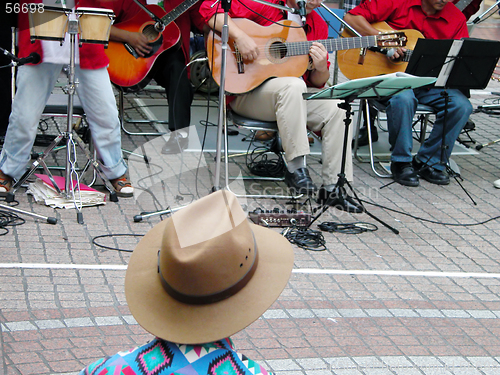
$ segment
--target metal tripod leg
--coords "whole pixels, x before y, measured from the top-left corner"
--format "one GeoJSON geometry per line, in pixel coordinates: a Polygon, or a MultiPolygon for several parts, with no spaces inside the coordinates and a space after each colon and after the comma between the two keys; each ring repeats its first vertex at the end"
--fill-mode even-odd
{"type": "Polygon", "coordinates": [[[27,215],[32,217],[41,219],[45,220],[48,224],[55,224],[57,223],[57,219],[53,217],[48,217],[40,215],[30,212],[18,209],[18,208],[0,204],[0,208],[12,211],[18,213],[27,215]]]}
{"type": "Polygon", "coordinates": [[[13,202],[15,198],[15,193],[26,181],[36,170],[40,166],[42,166],[49,177],[59,195],[62,193],[58,186],[55,182],[51,173],[45,163],[45,159],[60,142],[63,138],[64,139],[68,137],[68,133],[61,133],[54,139],[47,149],[45,149],[41,155],[33,162],[29,170],[26,171],[23,175],[13,186],[11,190],[7,193],[6,198],[6,202],[13,202]]]}
{"type": "Polygon", "coordinates": [[[115,190],[108,178],[104,174],[100,168],[99,162],[93,158],[89,151],[86,149],[85,144],[81,138],[75,133],[74,138],[80,148],[84,153],[89,163],[94,169],[94,170],[103,182],[106,188],[110,194],[110,201],[117,202],[118,198],[115,190]]]}
{"type": "MultiPolygon", "coordinates": [[[[346,203],[350,197],[347,193],[345,186],[349,188],[357,201],[363,209],[363,212],[389,229],[395,234],[399,234],[399,231],[368,211],[364,206],[345,176],[345,170],[347,147],[347,142],[351,142],[348,138],[348,129],[351,122],[352,108],[347,98],[344,103],[339,103],[338,106],[346,111],[346,116],[344,120],[345,127],[344,132],[343,152],[342,155],[341,170],[338,176],[338,180],[334,190],[338,192],[338,196],[336,199],[340,205],[345,207],[346,203]]],[[[313,223],[334,203],[330,196],[323,204],[318,214],[312,219],[307,228],[310,228],[313,223]]],[[[368,128],[371,126],[367,124],[368,128]]]]}

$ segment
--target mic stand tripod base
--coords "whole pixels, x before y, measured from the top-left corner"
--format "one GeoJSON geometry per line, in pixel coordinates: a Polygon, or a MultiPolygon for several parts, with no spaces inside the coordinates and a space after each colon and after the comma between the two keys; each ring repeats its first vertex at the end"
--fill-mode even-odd
{"type": "Polygon", "coordinates": [[[6,205],[4,205],[0,204],[0,208],[12,211],[12,212],[24,214],[32,217],[41,219],[45,220],[48,224],[53,224],[53,225],[57,223],[57,218],[52,217],[48,217],[29,212],[13,207],[6,205]]]}

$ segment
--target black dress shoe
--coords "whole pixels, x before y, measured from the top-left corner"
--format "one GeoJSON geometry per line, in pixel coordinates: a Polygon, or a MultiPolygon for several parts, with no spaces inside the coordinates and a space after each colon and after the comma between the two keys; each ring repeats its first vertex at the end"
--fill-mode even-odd
{"type": "Polygon", "coordinates": [[[341,192],[339,187],[332,191],[328,191],[323,187],[321,187],[318,192],[317,203],[322,205],[327,204],[340,210],[352,213],[361,213],[365,211],[362,205],[354,200],[354,199],[345,193],[345,191],[341,192]]]}
{"type": "Polygon", "coordinates": [[[184,137],[178,133],[173,133],[172,132],[170,137],[163,147],[161,153],[164,154],[177,154],[183,151],[187,148],[189,141],[189,140],[188,136],[184,137]]]}
{"type": "Polygon", "coordinates": [[[287,185],[292,192],[292,194],[304,194],[311,195],[315,193],[317,189],[310,176],[307,168],[300,168],[296,170],[292,173],[285,168],[285,175],[284,180],[287,185]]]}
{"type": "Polygon", "coordinates": [[[450,182],[450,178],[445,172],[426,165],[422,162],[416,157],[414,157],[412,162],[413,168],[417,171],[418,175],[427,181],[434,184],[441,185],[448,185],[450,182]]]}
{"type": "MultiPolygon", "coordinates": [[[[369,143],[367,127],[365,126],[364,126],[360,128],[358,136],[358,147],[360,147],[368,145],[369,143]]],[[[371,129],[372,143],[378,141],[378,132],[377,127],[371,125],[371,129]]],[[[353,146],[354,144],[354,139],[353,141],[353,146]]]]}
{"type": "Polygon", "coordinates": [[[419,185],[419,179],[417,175],[411,162],[391,162],[391,172],[394,180],[400,184],[406,186],[415,187],[419,185]]]}

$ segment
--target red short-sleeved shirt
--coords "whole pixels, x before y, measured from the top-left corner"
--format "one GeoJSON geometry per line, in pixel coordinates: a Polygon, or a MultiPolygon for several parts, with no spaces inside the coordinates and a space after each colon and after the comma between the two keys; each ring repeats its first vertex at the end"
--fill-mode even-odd
{"type": "Polygon", "coordinates": [[[446,4],[444,8],[436,14],[432,15],[427,15],[423,10],[421,4],[421,0],[372,0],[362,2],[359,6],[349,11],[350,14],[363,16],[368,22],[372,23],[384,21],[391,27],[396,30],[407,29],[413,29],[421,32],[425,38],[432,39],[459,39],[469,36],[466,24],[465,16],[451,3],[446,4]]]}
{"type": "MultiPolygon", "coordinates": [[[[253,1],[245,0],[237,0],[231,2],[231,6],[228,15],[232,18],[244,18],[253,21],[262,26],[268,26],[274,21],[278,21],[284,19],[284,15],[283,11],[273,7],[253,1]]],[[[201,3],[199,11],[202,17],[206,23],[210,20],[215,13],[223,13],[224,11],[220,5],[220,1],[216,2],[218,0],[206,0],[201,3]]],[[[280,4],[280,0],[271,0],[270,3],[280,4]]]]}
{"type": "MultiPolygon", "coordinates": [[[[26,57],[34,52],[39,54],[41,58],[41,62],[43,62],[43,50],[41,40],[36,40],[32,44],[30,38],[28,13],[20,12],[18,16],[19,40],[18,39],[19,51],[19,57],[26,57]]],[[[104,45],[100,44],[90,44],[84,43],[80,49],[80,66],[84,69],[97,69],[106,67],[109,64],[109,60],[104,51],[104,45]]],[[[81,7],[100,7],[97,0],[76,0],[75,3],[76,8],[81,7]]],[[[42,0],[21,0],[21,5],[28,3],[42,3],[42,0]]]]}
{"type": "MultiPolygon", "coordinates": [[[[184,13],[177,17],[174,21],[179,28],[182,40],[182,46],[185,57],[185,62],[188,63],[190,56],[190,33],[192,24],[201,30],[203,27],[203,22],[198,12],[199,2],[195,4],[184,13]]],[[[133,0],[99,0],[101,3],[114,11],[116,17],[115,22],[117,24],[127,21],[136,16],[138,12],[144,12],[133,0]]],[[[165,12],[169,12],[184,2],[181,0],[165,0],[164,3],[165,12]]],[[[141,3],[146,4],[146,0],[141,0],[141,3]]],[[[162,12],[157,16],[162,16],[164,12],[162,12]]]]}
{"type": "MultiPolygon", "coordinates": [[[[228,14],[232,18],[245,18],[255,22],[263,26],[267,26],[274,22],[279,21],[285,18],[285,14],[282,10],[250,0],[238,0],[232,1],[230,10],[228,14]]],[[[328,26],[321,16],[317,12],[312,12],[306,16],[306,24],[305,28],[308,41],[328,39],[328,26]]],[[[217,3],[212,7],[216,0],[206,0],[202,2],[199,12],[207,23],[215,13],[221,13],[224,11],[217,3]]],[[[303,75],[304,80],[308,86],[312,86],[309,78],[310,70],[303,75]]],[[[272,3],[281,4],[280,0],[271,0],[272,3]]],[[[328,66],[331,64],[328,61],[328,66]]]]}

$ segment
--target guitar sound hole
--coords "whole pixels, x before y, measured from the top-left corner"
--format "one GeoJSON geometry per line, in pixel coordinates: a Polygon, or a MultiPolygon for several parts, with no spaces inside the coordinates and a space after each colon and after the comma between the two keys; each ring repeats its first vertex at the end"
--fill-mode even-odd
{"type": "Polygon", "coordinates": [[[143,34],[147,37],[149,42],[153,42],[158,38],[159,34],[157,30],[155,29],[154,25],[150,24],[152,25],[146,25],[143,30],[143,34]]]}
{"type": "Polygon", "coordinates": [[[286,57],[287,51],[286,45],[282,42],[276,41],[277,42],[273,42],[270,46],[269,52],[271,57],[278,60],[283,58],[286,57]]]}
{"type": "Polygon", "coordinates": [[[163,42],[163,37],[161,33],[160,33],[155,29],[153,24],[149,24],[151,25],[146,25],[142,31],[143,34],[148,38],[149,42],[149,44],[152,48],[152,49],[149,53],[144,56],[144,58],[148,58],[152,56],[158,51],[161,46],[163,42]]]}

